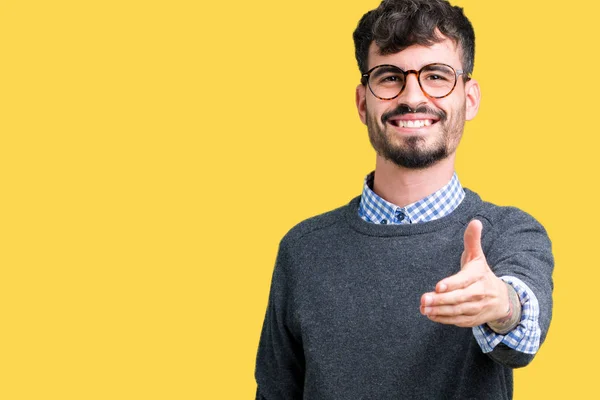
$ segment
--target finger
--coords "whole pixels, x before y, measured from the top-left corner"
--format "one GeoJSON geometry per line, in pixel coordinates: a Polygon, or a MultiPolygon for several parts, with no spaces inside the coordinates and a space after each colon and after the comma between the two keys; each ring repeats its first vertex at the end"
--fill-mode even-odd
{"type": "Polygon", "coordinates": [[[463,268],[466,263],[466,259],[467,255],[466,251],[463,251],[461,255],[461,262],[460,260],[461,269],[463,268]]]}
{"type": "Polygon", "coordinates": [[[475,301],[479,301],[485,297],[485,296],[479,281],[463,289],[459,289],[443,293],[432,292],[422,295],[421,300],[421,306],[432,306],[453,305],[475,301]]]}
{"type": "Polygon", "coordinates": [[[428,316],[429,319],[434,322],[450,325],[455,325],[461,327],[472,327],[480,325],[486,322],[479,317],[475,316],[459,315],[461,316],[428,316]]]}
{"type": "Polygon", "coordinates": [[[479,257],[484,257],[483,250],[481,244],[482,225],[481,221],[477,220],[472,220],[468,225],[465,231],[464,236],[464,250],[466,255],[464,259],[464,263],[460,266],[462,267],[469,262],[479,257]]]}
{"type": "Polygon", "coordinates": [[[456,274],[444,279],[437,283],[435,291],[438,293],[448,292],[468,287],[482,278],[485,271],[485,260],[475,260],[470,262],[468,268],[464,268],[456,274]]]}
{"type": "Polygon", "coordinates": [[[480,313],[483,307],[483,303],[476,301],[472,302],[468,302],[452,305],[430,306],[421,306],[420,310],[423,315],[430,316],[441,316],[448,317],[465,315],[466,316],[472,316],[476,315],[480,313]]]}

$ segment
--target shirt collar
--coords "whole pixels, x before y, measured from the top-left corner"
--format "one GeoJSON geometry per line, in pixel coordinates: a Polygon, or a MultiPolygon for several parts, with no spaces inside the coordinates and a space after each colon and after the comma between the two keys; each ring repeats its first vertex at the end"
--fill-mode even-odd
{"type": "Polygon", "coordinates": [[[426,197],[404,207],[397,206],[385,200],[372,191],[374,175],[373,171],[365,177],[359,208],[359,216],[365,221],[378,224],[400,224],[419,223],[431,221],[441,218],[449,214],[455,210],[465,197],[465,193],[455,172],[447,184],[437,191],[426,197]]]}

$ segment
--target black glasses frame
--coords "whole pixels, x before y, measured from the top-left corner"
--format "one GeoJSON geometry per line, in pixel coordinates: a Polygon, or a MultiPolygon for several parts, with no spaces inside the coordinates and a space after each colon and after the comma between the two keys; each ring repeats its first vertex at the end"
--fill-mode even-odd
{"type": "Polygon", "coordinates": [[[395,65],[387,64],[378,65],[372,68],[366,73],[362,75],[361,82],[363,86],[367,85],[372,94],[379,99],[384,100],[391,100],[396,98],[404,91],[409,74],[415,74],[418,84],[422,91],[428,98],[439,99],[449,96],[453,91],[458,81],[458,76],[465,75],[467,82],[470,78],[470,76],[462,70],[455,70],[452,66],[441,63],[432,63],[424,66],[419,70],[411,70],[405,71],[395,65]],[[438,65],[450,68],[455,74],[455,81],[451,90],[445,96],[432,96],[425,91],[421,84],[420,77],[421,72],[426,68],[438,65]],[[389,98],[384,98],[377,95],[371,87],[370,84],[369,78],[372,72],[381,67],[392,67],[398,69],[404,76],[404,82],[402,87],[398,93],[394,96],[389,98]]]}

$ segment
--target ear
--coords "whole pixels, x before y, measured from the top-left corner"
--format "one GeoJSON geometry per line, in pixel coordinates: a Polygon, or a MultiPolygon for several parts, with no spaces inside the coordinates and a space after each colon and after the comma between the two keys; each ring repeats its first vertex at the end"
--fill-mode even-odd
{"type": "Polygon", "coordinates": [[[480,103],[481,94],[478,82],[474,79],[470,79],[465,85],[466,103],[466,120],[472,120],[477,115],[480,103]]]}
{"type": "Polygon", "coordinates": [[[366,125],[366,87],[361,84],[359,84],[356,89],[356,96],[355,100],[360,119],[361,119],[362,123],[366,125]]]}

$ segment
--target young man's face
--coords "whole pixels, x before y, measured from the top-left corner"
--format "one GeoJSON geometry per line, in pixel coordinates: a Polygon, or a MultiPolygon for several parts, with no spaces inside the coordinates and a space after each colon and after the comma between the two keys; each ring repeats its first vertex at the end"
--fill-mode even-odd
{"type": "MultiPolygon", "coordinates": [[[[408,74],[403,92],[393,100],[383,100],[376,97],[367,86],[358,85],[356,96],[357,106],[361,120],[367,125],[370,140],[378,155],[400,166],[408,168],[425,168],[447,157],[455,152],[463,132],[465,120],[470,120],[475,117],[479,103],[479,89],[476,80],[470,80],[465,83],[462,76],[457,77],[456,86],[448,96],[438,99],[429,97],[422,91],[415,74],[408,74]]],[[[391,64],[405,71],[412,70],[419,70],[426,65],[436,63],[446,64],[457,70],[463,69],[458,49],[452,40],[446,39],[429,47],[413,45],[398,53],[387,55],[381,55],[376,44],[372,43],[369,50],[368,69],[384,64],[391,64]]]]}

